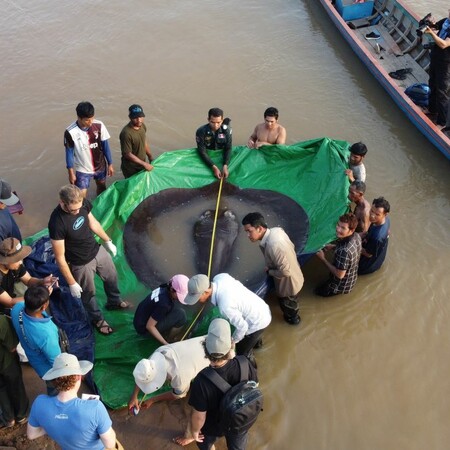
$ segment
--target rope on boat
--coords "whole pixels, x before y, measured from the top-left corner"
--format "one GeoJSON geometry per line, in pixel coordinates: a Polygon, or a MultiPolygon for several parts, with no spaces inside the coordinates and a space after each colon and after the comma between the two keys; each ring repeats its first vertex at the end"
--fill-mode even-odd
{"type": "MultiPolygon", "coordinates": [[[[222,176],[220,179],[219,189],[216,204],[215,215],[213,225],[212,235],[211,242],[208,268],[208,274],[207,272],[208,279],[210,279],[212,266],[212,261],[213,257],[216,228],[218,217],[222,190],[224,177],[222,176]]],[[[193,321],[192,321],[190,325],[181,339],[182,342],[190,332],[193,327],[196,323],[201,315],[206,305],[206,302],[197,314],[193,321]]]]}

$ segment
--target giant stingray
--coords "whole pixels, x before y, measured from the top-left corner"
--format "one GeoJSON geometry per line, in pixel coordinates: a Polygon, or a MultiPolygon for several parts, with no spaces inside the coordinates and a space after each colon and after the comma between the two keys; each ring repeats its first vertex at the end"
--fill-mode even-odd
{"type": "MultiPolygon", "coordinates": [[[[125,253],[128,263],[140,281],[151,288],[168,280],[174,273],[207,273],[214,215],[219,186],[218,181],[200,188],[169,188],[152,195],[143,200],[130,216],[125,226],[123,236],[125,253]]],[[[302,207],[292,199],[284,195],[270,190],[256,189],[242,189],[225,181],[223,185],[215,239],[211,275],[228,271],[241,280],[248,286],[255,289],[265,281],[265,275],[261,270],[262,258],[253,264],[238,265],[244,253],[248,253],[252,247],[250,242],[246,242],[240,249],[236,249],[236,239],[238,235],[242,218],[247,212],[258,211],[264,215],[270,226],[282,226],[294,243],[298,255],[303,251],[308,237],[309,227],[308,216],[302,207]]]]}
{"type": "MultiPolygon", "coordinates": [[[[235,185],[225,184],[223,198],[220,204],[220,217],[226,218],[226,210],[237,219],[220,219],[219,228],[229,232],[229,237],[218,237],[225,244],[219,255],[221,266],[212,270],[225,270],[251,288],[251,282],[264,282],[264,260],[257,244],[252,244],[246,236],[240,223],[244,215],[252,211],[259,211],[264,214],[269,226],[282,226],[294,242],[299,253],[312,253],[335,237],[334,223],[347,210],[348,179],[345,175],[349,153],[347,142],[322,138],[288,146],[272,146],[255,151],[244,147],[234,147],[229,178],[235,185]],[[228,246],[237,231],[237,238],[228,246]]],[[[217,183],[207,186],[211,181],[211,172],[198,157],[197,149],[186,149],[162,153],[154,163],[155,169],[115,183],[95,200],[93,213],[118,247],[118,254],[114,261],[118,272],[121,291],[124,297],[137,303],[148,291],[178,272],[190,276],[200,270],[200,258],[209,258],[208,235],[212,220],[204,211],[215,210],[218,187],[217,183]],[[199,250],[195,243],[196,239],[201,244],[199,250]],[[208,256],[201,257],[200,250],[208,256]]],[[[154,340],[137,336],[132,325],[133,313],[105,311],[105,317],[115,330],[112,336],[96,336],[94,377],[102,395],[102,399],[109,407],[118,408],[127,405],[129,385],[133,383],[132,373],[136,362],[152,353],[159,344],[154,340]],[[115,383],[110,383],[113,372],[115,383]]],[[[205,311],[197,329],[197,335],[206,334],[209,321],[218,311],[205,311]]],[[[106,300],[100,285],[97,292],[100,308],[106,300]]],[[[222,155],[211,155],[219,162],[222,155]]]]}

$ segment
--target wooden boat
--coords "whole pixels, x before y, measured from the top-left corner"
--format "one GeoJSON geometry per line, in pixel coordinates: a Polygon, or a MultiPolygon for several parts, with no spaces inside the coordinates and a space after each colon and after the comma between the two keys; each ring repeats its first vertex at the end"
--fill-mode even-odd
{"type": "Polygon", "coordinates": [[[446,157],[450,160],[450,138],[425,114],[425,109],[415,104],[404,92],[407,87],[417,83],[428,83],[428,69],[430,61],[429,49],[425,48],[420,37],[416,33],[420,18],[399,0],[369,0],[362,3],[354,3],[354,0],[319,0],[340,32],[358,56],[411,121],[446,157]],[[388,74],[399,71],[404,71],[405,79],[396,79],[388,74]],[[373,33],[380,36],[376,39],[367,39],[366,35],[373,33]]]}

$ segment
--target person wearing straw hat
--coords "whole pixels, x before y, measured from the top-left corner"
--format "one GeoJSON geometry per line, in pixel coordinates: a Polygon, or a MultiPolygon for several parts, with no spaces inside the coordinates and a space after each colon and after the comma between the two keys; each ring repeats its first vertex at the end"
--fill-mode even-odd
{"type": "MultiPolygon", "coordinates": [[[[248,431],[238,434],[224,433],[220,426],[219,415],[220,403],[224,394],[209,378],[204,369],[193,380],[190,397],[188,402],[192,409],[190,424],[192,437],[178,437],[173,440],[178,444],[184,446],[195,440],[199,449],[208,450],[212,448],[217,438],[224,435],[229,449],[242,450],[246,448],[248,440],[248,431]]],[[[232,357],[233,341],[232,343],[230,325],[226,320],[219,318],[213,320],[210,324],[204,344],[204,351],[210,367],[232,387],[241,382],[241,373],[239,361],[232,357]]],[[[258,382],[257,370],[248,360],[248,380],[258,382]]]]}
{"type": "Polygon", "coordinates": [[[23,264],[22,260],[29,256],[32,251],[30,246],[23,246],[18,239],[11,237],[0,242],[0,312],[9,315],[12,307],[16,304],[24,300],[23,296],[16,296],[14,284],[20,281],[28,287],[39,285],[49,287],[57,281],[57,278],[50,275],[42,279],[37,278],[30,275],[23,264]]]}
{"type": "Polygon", "coordinates": [[[12,236],[22,242],[22,237],[19,228],[12,215],[8,208],[9,206],[13,206],[19,203],[19,199],[12,191],[11,185],[4,179],[0,179],[0,241],[12,236]]]}
{"type": "Polygon", "coordinates": [[[139,411],[140,406],[146,409],[156,402],[175,400],[185,397],[190,387],[191,382],[200,371],[208,365],[208,361],[205,357],[203,343],[206,336],[202,336],[170,344],[159,347],[148,359],[143,359],[139,361],[134,370],[133,374],[135,381],[135,387],[128,404],[130,413],[139,411]],[[167,379],[170,383],[172,390],[157,395],[145,401],[141,401],[141,406],[138,400],[138,395],[140,390],[146,395],[157,391],[163,386],[167,379]]]}
{"type": "Polygon", "coordinates": [[[112,427],[112,422],[106,409],[102,402],[98,400],[84,400],[77,397],[83,376],[87,374],[94,365],[88,361],[79,361],[75,355],[62,352],[55,360],[52,368],[44,374],[43,379],[49,381],[53,381],[55,387],[58,392],[57,396],[52,397],[45,395],[39,395],[35,400],[32,406],[27,427],[27,437],[32,440],[46,434],[58,443],[64,450],[75,449],[103,450],[107,448],[116,448],[116,434],[112,427]]]}
{"type": "Polygon", "coordinates": [[[181,274],[177,274],[172,277],[169,282],[161,285],[150,293],[138,306],[135,313],[133,323],[136,330],[140,335],[151,335],[164,346],[168,344],[167,340],[162,336],[172,329],[182,327],[187,321],[186,313],[181,307],[180,303],[184,305],[184,300],[187,294],[187,285],[189,280],[187,276],[181,274]]]}

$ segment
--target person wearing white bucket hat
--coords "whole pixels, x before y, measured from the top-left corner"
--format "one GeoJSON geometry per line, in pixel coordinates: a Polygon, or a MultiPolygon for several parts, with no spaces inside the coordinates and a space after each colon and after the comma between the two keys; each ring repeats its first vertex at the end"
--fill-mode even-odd
{"type": "Polygon", "coordinates": [[[54,359],[53,367],[44,374],[43,380],[52,380],[58,392],[58,396],[52,397],[45,395],[39,395],[35,400],[32,406],[27,427],[27,437],[31,440],[47,434],[65,450],[78,449],[103,450],[107,448],[114,448],[116,444],[116,434],[112,427],[112,422],[106,409],[102,402],[98,400],[81,400],[77,395],[82,379],[92,368],[93,364],[88,361],[79,361],[76,356],[66,353],[62,353],[54,359]]]}
{"type": "Polygon", "coordinates": [[[142,402],[142,408],[147,409],[155,402],[173,400],[185,397],[190,387],[190,383],[201,370],[207,366],[209,362],[205,357],[203,344],[206,336],[202,336],[166,345],[160,347],[147,359],[140,360],[134,369],[133,374],[135,381],[135,387],[128,404],[130,414],[135,408],[136,414],[139,410],[139,404],[138,395],[140,390],[146,394],[150,394],[160,389],[164,384],[166,380],[170,381],[171,389],[170,391],[162,393],[142,402]]]}

